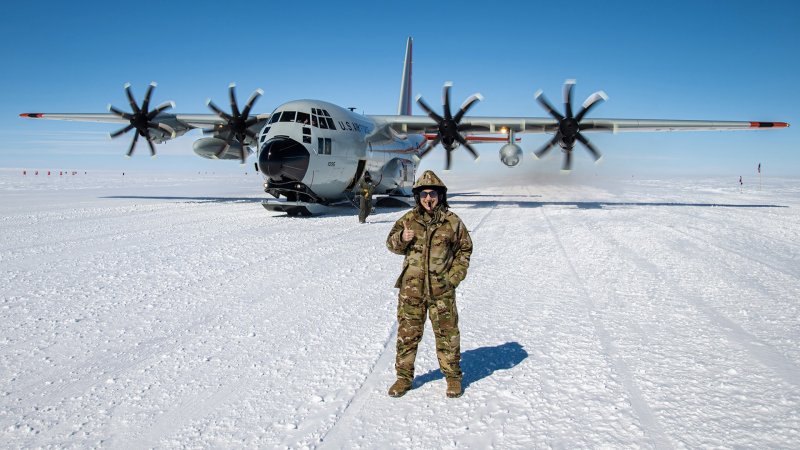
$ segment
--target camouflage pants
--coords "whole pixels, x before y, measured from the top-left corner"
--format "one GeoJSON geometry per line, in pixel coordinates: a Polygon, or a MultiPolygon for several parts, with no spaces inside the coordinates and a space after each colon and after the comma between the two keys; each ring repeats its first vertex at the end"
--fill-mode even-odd
{"type": "Polygon", "coordinates": [[[414,374],[414,363],[419,343],[422,338],[427,313],[430,318],[436,342],[437,357],[441,371],[446,378],[462,379],[460,364],[460,334],[458,326],[458,316],[454,289],[436,297],[417,298],[404,295],[401,288],[397,311],[398,326],[396,363],[395,367],[398,378],[413,380],[414,374]]]}
{"type": "Polygon", "coordinates": [[[359,220],[362,224],[364,222],[371,212],[372,208],[372,200],[361,196],[359,202],[360,209],[359,216],[359,220]]]}

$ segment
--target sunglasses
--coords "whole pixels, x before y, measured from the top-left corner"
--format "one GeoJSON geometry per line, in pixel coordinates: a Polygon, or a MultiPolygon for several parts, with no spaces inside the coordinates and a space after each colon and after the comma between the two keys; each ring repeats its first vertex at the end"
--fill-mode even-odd
{"type": "Polygon", "coordinates": [[[420,198],[425,198],[429,197],[434,198],[438,198],[438,192],[436,191],[421,191],[420,194],[420,198]]]}

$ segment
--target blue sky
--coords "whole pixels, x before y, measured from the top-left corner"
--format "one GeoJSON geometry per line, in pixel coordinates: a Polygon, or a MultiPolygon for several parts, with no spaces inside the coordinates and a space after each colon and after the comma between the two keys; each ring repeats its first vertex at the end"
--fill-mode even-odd
{"type": "MultiPolygon", "coordinates": [[[[242,101],[257,87],[266,91],[254,110],[266,113],[285,101],[302,98],[322,99],[370,114],[395,113],[406,37],[414,37],[414,94],[422,94],[432,105],[438,105],[443,81],[453,81],[453,101],[458,103],[476,91],[486,98],[469,112],[474,115],[547,116],[532,97],[541,88],[552,102],[560,104],[563,81],[576,78],[576,104],[601,88],[610,99],[592,111],[589,117],[676,119],[788,121],[793,128],[769,131],[594,134],[588,136],[605,156],[599,167],[578,147],[574,172],[616,176],[701,175],[752,176],[759,161],[766,175],[800,175],[800,122],[796,108],[800,101],[800,3],[789,1],[757,3],[741,1],[599,2],[488,2],[480,7],[459,2],[353,2],[161,2],[132,7],[130,2],[13,2],[6,5],[0,21],[2,69],[0,77],[0,168],[67,169],[242,171],[237,162],[203,160],[192,153],[191,144],[200,135],[196,131],[158,148],[160,157],[153,161],[141,141],[132,160],[123,158],[131,135],[112,141],[106,136],[116,125],[25,120],[18,117],[21,112],[105,112],[107,103],[128,110],[122,86],[129,81],[140,100],[150,80],[159,82],[153,101],[173,100],[181,113],[205,113],[207,97],[225,106],[228,83],[235,81],[242,101]]],[[[478,165],[460,151],[453,170],[509,173],[497,157],[498,145],[481,145],[478,165]]],[[[560,162],[555,151],[547,161],[535,162],[529,155],[549,138],[543,135],[524,135],[522,146],[527,153],[521,171],[557,172],[560,162]]],[[[443,165],[441,149],[422,163],[435,169],[443,165]]]]}

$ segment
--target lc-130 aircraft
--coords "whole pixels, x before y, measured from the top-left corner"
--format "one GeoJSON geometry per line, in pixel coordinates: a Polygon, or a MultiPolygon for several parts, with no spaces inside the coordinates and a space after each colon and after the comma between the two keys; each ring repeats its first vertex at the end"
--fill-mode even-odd
{"type": "Polygon", "coordinates": [[[475,159],[479,156],[472,144],[484,142],[505,142],[499,152],[500,159],[508,168],[519,164],[523,154],[517,133],[548,133],[554,136],[533,154],[539,159],[558,144],[563,154],[563,170],[570,171],[575,143],[580,142],[596,162],[602,155],[582,133],[602,131],[620,132],[637,131],[742,130],[789,127],[785,122],[611,119],[586,119],[587,113],[607,97],[601,90],[588,97],[576,115],[572,112],[573,80],[568,80],[564,87],[564,113],[557,111],[539,90],[535,95],[536,101],[550,114],[550,118],[522,117],[474,117],[465,115],[482,97],[478,93],[469,97],[455,114],[450,111],[450,83],[445,83],[443,93],[443,114],[438,114],[419,96],[415,99],[428,116],[414,116],[411,112],[412,38],[407,39],[397,115],[363,115],[327,102],[315,100],[297,100],[280,105],[271,114],[252,114],[252,107],[263,91],[257,90],[250,96],[243,109],[239,109],[233,83],[229,87],[231,113],[225,112],[208,99],[207,105],[215,114],[174,114],[165,112],[176,105],[168,101],[150,110],[150,101],[155,83],[149,85],[141,105],[136,102],[128,83],[124,87],[132,111],[127,113],[109,104],[109,113],[92,114],[72,113],[22,113],[21,117],[40,119],[124,123],[124,127],[110,134],[112,139],[135,130],[127,155],[131,157],[140,136],[146,140],[152,155],[156,154],[154,143],[163,143],[198,127],[211,136],[196,140],[193,145],[195,153],[205,158],[245,161],[249,155],[256,154],[255,168],[265,176],[265,191],[276,198],[263,201],[265,209],[286,212],[290,215],[308,215],[321,212],[328,206],[349,202],[359,179],[368,170],[376,182],[376,204],[400,200],[409,205],[418,161],[439,144],[446,150],[445,169],[450,169],[452,152],[462,145],[475,159]]]}

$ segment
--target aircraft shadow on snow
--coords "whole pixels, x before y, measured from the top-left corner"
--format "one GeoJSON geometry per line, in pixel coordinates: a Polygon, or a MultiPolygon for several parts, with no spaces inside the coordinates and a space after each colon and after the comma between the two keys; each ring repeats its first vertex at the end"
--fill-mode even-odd
{"type": "MultiPolygon", "coordinates": [[[[500,345],[489,347],[482,347],[462,352],[461,357],[461,366],[463,374],[462,385],[465,390],[473,383],[492,375],[495,371],[511,369],[527,358],[528,354],[518,342],[508,342],[500,345]]],[[[413,383],[415,389],[431,381],[443,379],[443,374],[437,369],[414,378],[413,383]]]]}
{"type": "Polygon", "coordinates": [[[535,208],[545,206],[573,206],[579,209],[601,209],[605,207],[657,206],[658,207],[671,206],[749,208],[788,208],[784,205],[762,204],[744,204],[710,203],[664,202],[630,202],[576,201],[542,201],[528,200],[519,197],[541,197],[541,195],[492,195],[472,193],[454,193],[448,195],[448,204],[461,206],[492,207],[509,205],[524,208],[535,208]],[[503,197],[515,197],[515,200],[489,200],[488,198],[494,199],[503,197]],[[461,197],[469,197],[469,199],[460,200],[461,197]],[[479,199],[486,196],[487,200],[479,199]]]}
{"type": "Polygon", "coordinates": [[[224,197],[198,197],[176,196],[132,196],[107,196],[101,198],[114,199],[155,200],[174,200],[195,203],[262,203],[263,198],[224,197]]]}
{"type": "MultiPolygon", "coordinates": [[[[519,197],[536,198],[542,195],[526,195],[482,194],[469,192],[448,194],[448,203],[452,205],[482,207],[513,206],[524,208],[536,208],[544,206],[573,206],[579,209],[602,209],[606,207],[658,206],[656,207],[673,206],[745,208],[788,208],[784,205],[762,204],[697,203],[675,202],[628,202],[568,201],[544,201],[528,200],[519,197]],[[512,200],[501,200],[505,197],[515,198],[512,200]],[[482,197],[490,198],[494,200],[482,199],[482,197]],[[467,199],[461,200],[462,196],[467,199]]],[[[101,198],[116,199],[165,200],[172,200],[196,203],[261,203],[264,198],[242,197],[199,197],[177,196],[109,196],[101,198]]],[[[355,206],[344,205],[333,208],[323,216],[351,215],[355,206]]],[[[380,209],[404,209],[388,206],[381,206],[380,209]]]]}

